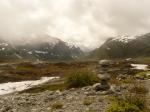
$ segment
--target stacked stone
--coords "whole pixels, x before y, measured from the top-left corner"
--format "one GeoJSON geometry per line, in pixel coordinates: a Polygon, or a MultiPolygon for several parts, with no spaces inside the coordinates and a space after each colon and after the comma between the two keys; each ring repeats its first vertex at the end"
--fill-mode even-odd
{"type": "Polygon", "coordinates": [[[109,61],[111,60],[101,60],[99,63],[100,69],[100,73],[99,71],[100,75],[99,73],[98,75],[100,79],[100,82],[95,88],[96,91],[106,91],[110,89],[110,86],[108,82],[109,82],[110,78],[110,74],[108,72],[109,67],[111,62],[109,61]]]}

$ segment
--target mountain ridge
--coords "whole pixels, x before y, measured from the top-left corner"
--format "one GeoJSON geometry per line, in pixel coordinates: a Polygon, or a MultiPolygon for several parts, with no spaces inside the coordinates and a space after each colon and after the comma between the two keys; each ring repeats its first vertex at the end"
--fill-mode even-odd
{"type": "MultiPolygon", "coordinates": [[[[73,45],[71,47],[65,42],[61,40],[56,38],[53,38],[48,40],[54,40],[52,41],[43,40],[41,41],[37,41],[36,39],[26,43],[22,43],[16,44],[16,45],[1,39],[0,42],[0,59],[3,60],[15,60],[19,59],[22,60],[26,59],[35,60],[67,60],[78,59],[82,54],[83,56],[83,52],[80,48],[73,45]]],[[[46,38],[48,38],[47,36],[46,38]]],[[[49,38],[51,38],[50,36],[49,38]]]]}
{"type": "Polygon", "coordinates": [[[135,36],[130,36],[132,37],[126,36],[122,36],[118,38],[110,38],[104,42],[105,43],[101,45],[101,46],[90,53],[90,57],[93,57],[102,59],[106,59],[121,58],[133,58],[143,56],[143,57],[150,56],[150,33],[148,33],[146,34],[135,36]]]}

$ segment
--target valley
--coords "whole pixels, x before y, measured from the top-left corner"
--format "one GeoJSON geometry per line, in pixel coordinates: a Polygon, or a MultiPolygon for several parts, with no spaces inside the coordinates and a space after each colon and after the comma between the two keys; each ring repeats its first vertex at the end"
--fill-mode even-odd
{"type": "Polygon", "coordinates": [[[59,39],[48,36],[41,36],[45,38],[40,41],[33,39],[34,43],[30,42],[17,44],[13,44],[4,40],[0,40],[0,112],[149,112],[149,93],[150,71],[149,44],[150,34],[148,33],[143,35],[137,36],[123,36],[109,39],[103,44],[98,48],[94,50],[86,52],[79,47],[75,45],[71,45],[59,39]]]}
{"type": "Polygon", "coordinates": [[[150,16],[149,12],[150,8],[150,0],[0,0],[0,112],[150,112],[150,16]]]}
{"type": "MultiPolygon", "coordinates": [[[[146,84],[149,84],[150,78],[149,74],[150,72],[150,63],[140,63],[134,59],[126,60],[115,60],[87,61],[57,62],[53,63],[45,62],[33,62],[29,61],[12,63],[0,63],[0,69],[1,73],[0,74],[0,92],[4,92],[0,96],[0,111],[3,112],[42,112],[40,111],[47,112],[69,112],[73,111],[84,112],[114,112],[109,110],[113,108],[113,103],[111,98],[116,97],[116,96],[121,98],[126,94],[133,94],[142,96],[148,102],[149,96],[147,92],[149,88],[146,84]],[[107,81],[110,87],[109,89],[95,91],[102,79],[108,75],[103,75],[108,73],[110,77],[109,81],[107,78],[107,81]],[[17,89],[21,86],[21,82],[26,82],[37,81],[43,77],[45,77],[46,81],[41,83],[37,82],[37,83],[29,86],[26,84],[29,87],[24,87],[20,90],[17,89]],[[14,86],[13,91],[9,93],[7,89],[2,88],[1,84],[8,84],[9,89],[13,83],[18,83],[18,86],[14,86]],[[78,76],[78,74],[81,74],[80,81],[73,76],[78,76]],[[78,85],[70,85],[71,83],[75,84],[76,80],[78,85]],[[71,82],[67,82],[72,78],[73,78],[71,82]],[[89,73],[89,77],[85,76],[89,73]],[[90,82],[85,83],[84,81],[89,81],[90,82]],[[51,81],[47,79],[52,78],[51,81]],[[144,88],[144,83],[146,86],[144,88]],[[81,77],[82,75],[85,77],[81,77]],[[98,80],[96,78],[97,76],[98,80]]],[[[148,111],[147,106],[142,108],[148,111]]],[[[146,105],[146,103],[143,102],[143,105],[146,105]]]]}

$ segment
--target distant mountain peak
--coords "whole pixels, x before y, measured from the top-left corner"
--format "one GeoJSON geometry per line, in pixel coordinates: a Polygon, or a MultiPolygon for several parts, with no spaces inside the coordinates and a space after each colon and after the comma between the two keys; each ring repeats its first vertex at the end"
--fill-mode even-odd
{"type": "Polygon", "coordinates": [[[126,36],[126,35],[113,38],[110,38],[103,44],[97,49],[92,52],[91,51],[91,56],[105,59],[106,58],[126,58],[135,57],[146,56],[150,56],[150,33],[148,33],[144,34],[135,36],[126,36]]]}
{"type": "Polygon", "coordinates": [[[29,41],[25,43],[21,42],[20,43],[16,45],[12,45],[11,43],[3,41],[0,41],[0,59],[5,60],[5,59],[8,60],[8,59],[11,60],[11,59],[15,60],[20,59],[25,60],[23,59],[40,60],[63,60],[69,60],[79,58],[83,53],[80,48],[73,45],[70,45],[73,47],[71,47],[65,42],[59,39],[45,35],[44,36],[40,35],[44,38],[40,38],[40,40],[38,40],[38,37],[33,38],[29,39],[29,41]]]}

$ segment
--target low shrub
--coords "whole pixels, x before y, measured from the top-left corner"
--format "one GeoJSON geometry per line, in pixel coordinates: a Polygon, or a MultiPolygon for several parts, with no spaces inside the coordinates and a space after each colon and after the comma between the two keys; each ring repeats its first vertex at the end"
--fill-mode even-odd
{"type": "Polygon", "coordinates": [[[148,71],[143,71],[145,72],[140,72],[135,75],[138,76],[145,78],[149,78],[150,80],[150,75],[146,75],[149,74],[150,74],[150,72],[148,71]]]}
{"type": "Polygon", "coordinates": [[[115,100],[113,100],[112,106],[109,107],[107,111],[108,112],[140,112],[144,110],[145,108],[145,99],[139,96],[135,95],[129,95],[125,96],[126,97],[119,99],[121,98],[117,99],[119,98],[115,98],[115,100]]]}
{"type": "Polygon", "coordinates": [[[122,103],[116,103],[114,104],[109,108],[107,112],[140,112],[140,110],[136,105],[125,102],[120,102],[122,103]]]}
{"type": "Polygon", "coordinates": [[[124,101],[129,103],[130,104],[136,105],[140,110],[144,110],[145,106],[145,98],[143,96],[135,94],[126,96],[125,97],[124,101]]]}
{"type": "Polygon", "coordinates": [[[95,83],[99,82],[100,79],[92,72],[86,69],[82,69],[82,70],[75,71],[70,74],[66,81],[67,84],[69,88],[75,88],[87,86],[92,85],[95,83]]]}
{"type": "Polygon", "coordinates": [[[66,88],[66,85],[63,83],[54,84],[50,84],[46,83],[48,84],[41,84],[43,85],[32,87],[34,88],[27,89],[23,91],[19,92],[20,93],[38,93],[49,90],[50,91],[63,90],[67,89],[66,88]]]}

